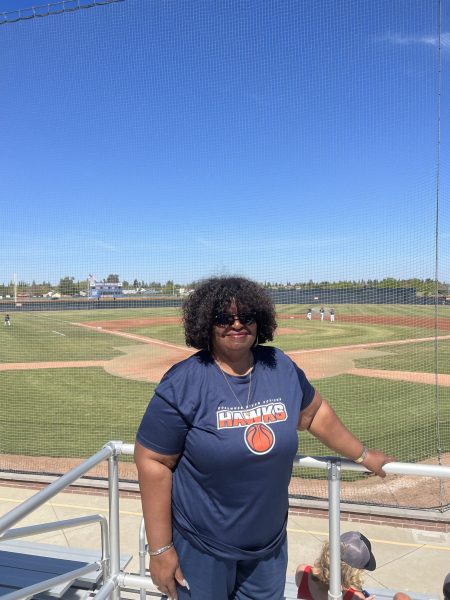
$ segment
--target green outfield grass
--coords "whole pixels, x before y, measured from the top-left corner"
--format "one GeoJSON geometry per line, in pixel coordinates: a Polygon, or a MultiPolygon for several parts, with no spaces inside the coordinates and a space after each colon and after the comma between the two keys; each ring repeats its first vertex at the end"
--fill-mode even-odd
{"type": "Polygon", "coordinates": [[[116,337],[109,334],[77,326],[72,323],[94,321],[117,320],[131,318],[148,318],[158,316],[172,316],[177,313],[172,309],[156,309],[150,310],[134,309],[132,310],[82,311],[28,312],[11,314],[12,326],[0,328],[0,362],[66,361],[71,360],[100,360],[109,359],[121,354],[117,347],[141,343],[139,341],[116,337]]]}
{"type": "Polygon", "coordinates": [[[139,343],[133,340],[121,339],[119,344],[118,339],[108,335],[99,335],[95,331],[73,326],[67,323],[56,323],[47,321],[27,322],[15,318],[13,326],[4,332],[0,329],[0,362],[7,363],[44,361],[93,360],[109,359],[122,354],[115,347],[139,343]]]}
{"type": "MultiPolygon", "coordinates": [[[[435,386],[360,377],[349,375],[341,375],[337,377],[324,379],[313,382],[317,391],[327,399],[344,422],[350,424],[353,432],[370,447],[381,448],[386,452],[394,455],[401,461],[415,461],[436,455],[435,426],[437,408],[435,386]]],[[[442,452],[450,452],[450,388],[440,388],[438,400],[442,433],[442,452]]],[[[301,447],[301,452],[308,454],[326,454],[330,452],[311,436],[303,437],[304,442],[301,447]]]]}
{"type": "MultiPolygon", "coordinates": [[[[59,370],[8,372],[0,374],[2,389],[7,391],[0,400],[2,431],[2,451],[7,454],[18,454],[77,457],[86,456],[96,451],[107,441],[114,438],[133,443],[136,429],[155,386],[110,376],[101,369],[66,369],[63,376],[59,370]],[[16,399],[12,411],[9,390],[13,391],[16,399]]],[[[437,454],[434,433],[436,414],[435,388],[431,386],[343,375],[313,382],[316,388],[330,403],[344,422],[349,425],[354,433],[372,447],[382,448],[402,461],[417,461],[437,454]]],[[[443,453],[450,451],[450,389],[442,389],[439,394],[442,448],[443,453]]],[[[330,454],[328,450],[307,433],[301,433],[299,451],[303,454],[317,455],[330,454]]]]}
{"type": "Polygon", "coordinates": [[[133,442],[137,427],[154,390],[154,385],[111,376],[99,368],[81,369],[77,369],[4,372],[0,374],[2,392],[0,401],[1,447],[3,453],[41,456],[85,457],[97,452],[103,444],[112,439],[133,442]]]}
{"type": "MultiPolygon", "coordinates": [[[[50,317],[56,317],[59,321],[72,322],[107,321],[111,320],[136,319],[172,316],[180,316],[180,311],[178,308],[169,307],[165,308],[135,308],[88,310],[78,310],[60,311],[40,313],[35,312],[36,317],[40,314],[50,317]]],[[[20,314],[24,315],[27,313],[17,313],[17,317],[20,314]]]]}
{"type": "Polygon", "coordinates": [[[317,349],[360,344],[375,343],[425,337],[432,337],[433,333],[428,329],[419,329],[397,326],[369,325],[362,323],[334,323],[315,321],[311,322],[303,321],[295,327],[291,325],[293,321],[280,321],[279,327],[299,328],[301,332],[297,335],[293,334],[276,334],[273,344],[284,351],[317,349]]]}
{"type": "MultiPolygon", "coordinates": [[[[117,438],[132,443],[138,423],[155,386],[109,375],[101,368],[73,369],[60,369],[0,372],[2,428],[0,448],[3,453],[61,456],[85,456],[97,450],[106,441],[117,438]]],[[[351,429],[369,445],[382,448],[402,460],[419,460],[436,455],[436,419],[439,411],[442,452],[449,452],[450,426],[450,389],[426,385],[342,375],[316,381],[316,387],[328,399],[351,429]]],[[[142,309],[133,309],[49,312],[43,313],[12,313],[12,328],[0,327],[0,362],[58,361],[62,360],[107,359],[120,355],[119,348],[140,342],[76,326],[71,323],[180,315],[179,309],[142,309]]],[[[279,318],[279,326],[299,329],[298,334],[279,334],[273,343],[284,350],[297,350],[399,340],[433,336],[433,329],[415,329],[413,317],[434,316],[434,307],[340,305],[336,307],[337,322],[315,320],[279,318]],[[339,314],[367,314],[381,316],[411,316],[411,326],[389,326],[339,322],[339,314]]],[[[417,342],[412,344],[381,346],[377,350],[390,353],[376,358],[358,359],[355,366],[374,368],[434,372],[435,343],[417,342]]],[[[182,345],[184,340],[181,324],[158,324],[127,330],[146,336],[182,345]]],[[[450,373],[450,341],[438,341],[438,361],[440,373],[450,373]]],[[[309,434],[302,433],[300,451],[307,454],[328,454],[309,434]]],[[[303,315],[307,307],[296,305],[277,306],[279,315],[303,315]]],[[[450,307],[438,310],[450,318],[450,307]]]]}
{"type": "Polygon", "coordinates": [[[355,359],[355,367],[378,369],[434,373],[436,370],[436,357],[437,359],[437,369],[440,374],[450,374],[450,340],[442,340],[438,342],[438,351],[436,354],[434,342],[425,342],[413,344],[381,347],[376,349],[389,354],[377,358],[355,359]]]}
{"type": "MultiPolygon", "coordinates": [[[[320,306],[314,306],[313,321],[306,320],[307,305],[277,305],[278,321],[279,328],[287,327],[300,330],[299,336],[293,335],[277,335],[273,344],[285,351],[333,347],[378,342],[433,337],[435,332],[432,326],[428,327],[418,326],[414,319],[428,318],[433,321],[435,314],[435,308],[430,306],[386,305],[339,305],[335,306],[336,318],[335,323],[330,323],[328,313],[325,321],[320,321],[318,311],[320,306]],[[407,317],[410,321],[409,325],[378,324],[364,323],[363,319],[365,315],[372,317],[383,318],[407,317]],[[341,316],[361,317],[361,322],[338,322],[341,316]],[[296,318],[292,319],[288,315],[302,315],[301,319],[296,318]]],[[[439,307],[439,316],[443,318],[450,318],[450,307],[439,307]]]]}
{"type": "MultiPolygon", "coordinates": [[[[340,316],[344,315],[365,316],[363,315],[376,316],[385,316],[389,317],[404,316],[413,318],[416,317],[434,317],[436,310],[434,305],[413,305],[391,304],[332,304],[335,310],[336,322],[338,322],[340,316]]],[[[308,308],[312,308],[314,317],[318,319],[320,304],[311,305],[303,304],[285,304],[276,306],[278,315],[304,315],[306,321],[306,312],[308,308]]],[[[438,305],[437,312],[441,317],[450,318],[450,305],[438,305]]],[[[328,311],[331,305],[324,304],[328,317],[328,311]]]]}
{"type": "MultiPolygon", "coordinates": [[[[342,375],[338,377],[320,380],[313,383],[317,391],[327,399],[341,419],[359,439],[363,440],[368,447],[381,449],[401,462],[416,462],[437,456],[436,421],[439,412],[440,449],[442,453],[450,453],[450,388],[441,388],[437,396],[435,386],[412,383],[365,378],[348,375],[342,375]]],[[[299,434],[299,454],[311,456],[327,456],[331,451],[310,435],[303,432],[299,434]]],[[[302,477],[317,479],[327,478],[324,470],[304,469],[301,472],[302,477]]],[[[365,476],[349,472],[342,472],[342,479],[348,482],[365,476]]],[[[294,468],[294,475],[300,475],[299,468],[294,468]]]]}
{"type": "Polygon", "coordinates": [[[127,331],[148,337],[164,341],[173,344],[184,346],[185,342],[184,331],[181,324],[163,324],[161,325],[154,325],[147,327],[139,327],[127,329],[127,331]]]}

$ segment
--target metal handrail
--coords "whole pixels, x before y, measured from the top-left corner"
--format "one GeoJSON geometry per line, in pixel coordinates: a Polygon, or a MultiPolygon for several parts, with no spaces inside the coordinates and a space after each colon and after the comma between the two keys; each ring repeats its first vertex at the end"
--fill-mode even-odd
{"type": "MultiPolygon", "coordinates": [[[[142,517],[139,532],[139,575],[145,578],[146,568],[146,559],[147,555],[146,548],[146,538],[145,523],[142,517]]],[[[140,600],[145,600],[146,596],[145,589],[141,587],[140,592],[140,600]]]]}
{"type": "Polygon", "coordinates": [[[64,584],[74,580],[81,576],[91,572],[100,570],[102,566],[100,562],[94,562],[74,570],[51,578],[16,591],[2,596],[2,600],[25,600],[39,593],[44,592],[59,584],[64,584]]]}
{"type": "Polygon", "coordinates": [[[10,529],[0,536],[0,542],[31,536],[38,534],[46,533],[94,523],[100,523],[101,539],[101,558],[103,581],[105,583],[109,574],[110,557],[109,552],[110,545],[109,541],[108,522],[105,516],[98,514],[79,517],[34,525],[20,528],[10,529]]]}
{"type": "MultiPolygon", "coordinates": [[[[12,539],[21,535],[31,535],[38,532],[39,527],[45,527],[47,531],[59,527],[64,523],[68,526],[74,526],[76,519],[6,531],[13,525],[36,509],[103,460],[108,459],[109,503],[109,538],[105,542],[109,559],[83,568],[91,571],[97,564],[104,576],[103,583],[96,594],[96,600],[119,600],[121,589],[133,587],[141,592],[141,598],[145,598],[145,590],[157,590],[150,577],[145,577],[145,529],[142,521],[139,532],[139,545],[140,575],[127,574],[120,570],[119,503],[118,458],[120,454],[130,455],[134,454],[134,444],[125,444],[119,441],[110,441],[97,453],[9,512],[0,519],[0,539],[12,539]],[[109,571],[106,569],[109,561],[109,571]]],[[[340,579],[340,475],[342,470],[369,472],[366,468],[351,461],[333,456],[327,457],[297,456],[293,466],[326,469],[328,476],[330,570],[329,600],[342,600],[340,579]]],[[[392,462],[382,467],[387,474],[429,476],[445,479],[450,478],[450,467],[443,466],[392,462]]],[[[30,596],[29,588],[4,596],[4,600],[22,600],[30,596]]],[[[42,586],[51,582],[50,586],[38,590],[44,591],[59,581],[69,581],[68,576],[72,577],[78,570],[38,584],[42,586]]],[[[78,518],[85,522],[96,519],[99,515],[78,518]]]]}
{"type": "Polygon", "coordinates": [[[106,584],[111,573],[111,542],[108,530],[108,523],[103,515],[93,515],[63,520],[20,528],[13,529],[9,528],[33,512],[61,491],[70,485],[102,461],[117,454],[122,446],[122,442],[109,442],[98,452],[39,492],[10,511],[0,518],[0,541],[15,539],[40,533],[64,529],[90,523],[99,522],[101,529],[102,557],[100,562],[91,563],[82,567],[35,584],[4,596],[4,600],[23,600],[35,594],[47,591],[57,585],[66,583],[75,579],[80,576],[95,570],[101,570],[103,581],[102,587],[106,584]]]}
{"type": "Polygon", "coordinates": [[[106,518],[102,515],[96,514],[69,519],[29,526],[20,528],[10,529],[0,536],[0,542],[25,537],[32,536],[37,534],[50,532],[92,523],[99,522],[101,526],[102,534],[102,543],[105,547],[105,551],[108,547],[109,543],[106,518]]]}
{"type": "MultiPolygon", "coordinates": [[[[350,460],[338,458],[334,456],[321,457],[297,456],[293,465],[311,468],[327,469],[328,473],[329,530],[330,570],[329,600],[338,600],[342,598],[340,564],[340,475],[342,470],[362,472],[370,472],[367,468],[350,460]]],[[[442,478],[450,478],[450,467],[435,465],[424,465],[393,462],[386,464],[383,468],[386,473],[395,474],[427,476],[436,476],[442,478]]],[[[140,587],[140,599],[145,600],[145,590],[155,589],[149,578],[145,578],[145,547],[146,543],[144,522],[142,519],[139,531],[139,577],[134,576],[119,580],[123,585],[140,587]]]]}
{"type": "Polygon", "coordinates": [[[101,450],[73,469],[53,482],[47,487],[43,489],[0,518],[0,535],[22,519],[30,514],[61,491],[73,483],[80,477],[98,464],[112,455],[115,451],[115,448],[110,441],[101,450]]]}
{"type": "MultiPolygon", "coordinates": [[[[411,463],[393,462],[383,465],[383,470],[388,474],[404,475],[427,476],[442,478],[450,478],[450,467],[439,465],[432,465],[411,463]]],[[[350,460],[333,456],[315,457],[300,455],[294,460],[294,466],[302,466],[310,468],[318,468],[327,469],[327,462],[330,460],[339,460],[343,469],[351,471],[370,472],[367,468],[350,460]]]]}

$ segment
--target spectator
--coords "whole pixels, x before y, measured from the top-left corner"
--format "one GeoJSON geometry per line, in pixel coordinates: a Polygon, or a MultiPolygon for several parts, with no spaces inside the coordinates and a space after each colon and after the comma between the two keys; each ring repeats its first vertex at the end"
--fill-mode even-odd
{"type": "MultiPolygon", "coordinates": [[[[359,532],[351,531],[341,535],[341,581],[343,594],[343,600],[351,600],[371,598],[362,588],[362,576],[364,570],[373,571],[376,567],[376,562],[371,550],[371,542],[359,532]]],[[[297,598],[304,600],[328,600],[330,558],[329,553],[329,543],[325,541],[320,555],[313,566],[302,564],[297,567],[295,579],[298,590],[297,598]]]]}
{"type": "Polygon", "coordinates": [[[288,507],[288,487],[294,459],[298,451],[298,431],[308,431],[333,451],[364,465],[371,471],[384,477],[383,465],[395,459],[377,450],[370,450],[347,429],[330,406],[312,386],[301,369],[279,349],[262,344],[272,340],[276,326],[275,308],[271,298],[259,284],[241,277],[211,277],[198,283],[182,306],[186,344],[200,351],[173,366],[165,375],[156,389],[138,429],[135,454],[149,549],[151,578],[160,591],[175,600],[243,599],[278,600],[283,599],[287,562],[286,524],[288,507]]]}

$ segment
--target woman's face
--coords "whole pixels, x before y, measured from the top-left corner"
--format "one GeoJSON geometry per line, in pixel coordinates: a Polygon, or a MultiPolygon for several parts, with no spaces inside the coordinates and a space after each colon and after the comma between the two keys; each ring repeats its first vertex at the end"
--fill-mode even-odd
{"type": "Polygon", "coordinates": [[[218,314],[212,332],[212,348],[217,352],[248,352],[253,345],[255,341],[257,333],[257,325],[254,314],[250,311],[241,307],[239,312],[235,303],[231,303],[228,307],[224,308],[222,312],[218,314]],[[239,319],[241,315],[242,321],[239,319]]]}

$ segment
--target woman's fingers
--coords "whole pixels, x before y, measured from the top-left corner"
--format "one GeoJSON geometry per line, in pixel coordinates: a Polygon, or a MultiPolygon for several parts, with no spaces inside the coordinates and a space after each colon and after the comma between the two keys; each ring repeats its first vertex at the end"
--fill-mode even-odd
{"type": "Polygon", "coordinates": [[[189,585],[182,572],[180,568],[178,567],[175,573],[175,579],[180,586],[184,587],[188,590],[190,590],[190,589],[189,585]]]}

